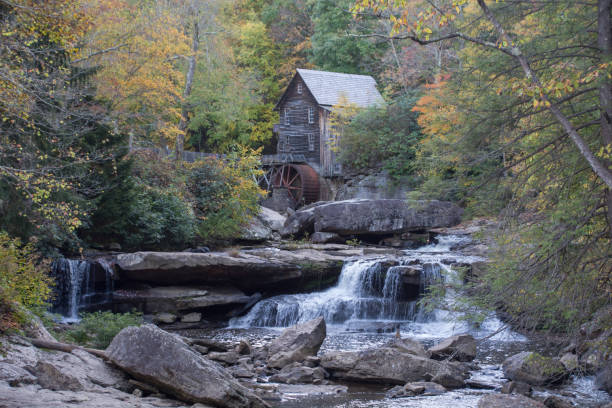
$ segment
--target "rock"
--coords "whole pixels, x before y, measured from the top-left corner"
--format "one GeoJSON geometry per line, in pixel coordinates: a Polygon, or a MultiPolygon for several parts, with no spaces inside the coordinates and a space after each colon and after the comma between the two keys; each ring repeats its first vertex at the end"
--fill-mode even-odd
{"type": "Polygon", "coordinates": [[[304,364],[305,366],[313,368],[319,366],[321,361],[319,357],[315,356],[309,356],[304,360],[304,364]]]}
{"type": "Polygon", "coordinates": [[[310,241],[313,243],[318,244],[337,243],[342,244],[346,241],[341,236],[335,233],[319,232],[314,232],[310,237],[310,241]]]}
{"type": "MultiPolygon", "coordinates": [[[[198,309],[216,306],[242,305],[249,301],[249,297],[240,290],[234,287],[221,285],[213,288],[206,286],[195,287],[177,286],[166,286],[135,290],[117,289],[113,295],[113,303],[122,310],[130,310],[136,307],[144,313],[159,313],[198,309]]],[[[197,315],[191,314],[189,318],[195,318],[197,315]]],[[[174,323],[166,319],[165,323],[174,323]]],[[[197,322],[201,320],[201,315],[199,320],[189,322],[197,322]]],[[[170,314],[165,315],[169,318],[170,314]]],[[[181,322],[187,322],[182,319],[181,322]]]]}
{"type": "Polygon", "coordinates": [[[573,408],[573,404],[559,397],[550,395],[552,396],[547,396],[543,402],[546,407],[551,408],[573,408]]]}
{"type": "Polygon", "coordinates": [[[31,371],[37,378],[39,384],[44,388],[56,391],[81,391],[85,389],[85,387],[81,379],[65,371],[51,363],[44,361],[39,361],[31,371]]]}
{"type": "Polygon", "coordinates": [[[232,408],[250,407],[255,408],[269,406],[251,391],[241,385],[225,370],[217,364],[209,360],[190,348],[180,337],[166,332],[152,325],[145,325],[138,327],[129,327],[122,330],[105,351],[112,362],[135,378],[157,387],[161,391],[184,401],[195,403],[201,403],[232,408]]]}
{"type": "Polygon", "coordinates": [[[199,246],[201,247],[192,248],[188,248],[182,251],[182,252],[197,253],[206,253],[211,252],[209,247],[204,246],[199,246]]]}
{"type": "Polygon", "coordinates": [[[519,394],[527,396],[531,396],[532,392],[532,387],[528,384],[523,382],[517,381],[510,381],[505,383],[502,387],[501,392],[505,394],[519,394]]]}
{"type": "Polygon", "coordinates": [[[36,382],[36,378],[26,370],[18,366],[2,362],[0,362],[0,381],[6,381],[10,386],[15,387],[24,384],[32,384],[36,382]]]}
{"type": "Polygon", "coordinates": [[[324,354],[321,358],[321,366],[327,370],[333,379],[349,381],[388,384],[404,384],[408,382],[423,381],[430,381],[434,378],[447,388],[455,388],[463,385],[463,381],[467,376],[467,370],[448,362],[440,362],[425,357],[414,355],[397,348],[383,347],[363,351],[347,352],[333,352],[324,354]]]}
{"type": "Polygon", "coordinates": [[[464,362],[472,361],[476,356],[476,340],[470,334],[459,334],[461,335],[456,335],[443,340],[428,350],[431,354],[431,358],[439,360],[445,359],[452,355],[451,359],[464,362]]]}
{"type": "Polygon", "coordinates": [[[192,346],[195,350],[204,355],[208,354],[209,350],[208,347],[203,346],[195,344],[195,345],[192,346]]]}
{"type": "Polygon", "coordinates": [[[249,298],[236,290],[252,293],[258,291],[269,293],[275,290],[284,292],[303,287],[307,282],[324,280],[337,277],[340,273],[345,256],[312,249],[290,250],[279,250],[275,248],[256,249],[240,251],[234,256],[225,252],[195,253],[171,252],[140,252],[116,255],[115,260],[120,280],[146,283],[153,286],[158,285],[163,287],[133,291],[114,291],[115,302],[126,302],[126,307],[135,307],[144,302],[150,310],[169,311],[165,305],[156,307],[156,304],[166,302],[174,306],[178,301],[181,309],[204,307],[211,304],[249,303],[249,298]]]}
{"type": "Polygon", "coordinates": [[[403,386],[397,386],[388,391],[385,395],[389,398],[393,398],[412,397],[418,395],[428,396],[437,395],[443,394],[447,390],[442,386],[432,382],[411,382],[413,383],[408,383],[403,386]]]}
{"type": "Polygon", "coordinates": [[[303,366],[299,363],[292,363],[282,368],[280,372],[270,377],[270,381],[290,384],[307,383],[312,383],[316,380],[323,380],[328,377],[328,373],[323,368],[319,367],[314,368],[303,366]]]}
{"type": "Polygon", "coordinates": [[[272,341],[268,348],[269,355],[268,366],[275,368],[281,368],[290,363],[304,361],[306,357],[316,355],[326,336],[326,325],[323,317],[319,317],[308,322],[290,327],[284,330],[281,335],[272,341]]]}
{"type": "MultiPolygon", "coordinates": [[[[354,200],[330,202],[312,208],[314,219],[314,232],[332,232],[343,236],[364,234],[371,235],[378,235],[395,234],[419,230],[456,225],[460,222],[462,211],[459,207],[452,203],[433,200],[429,201],[386,199],[379,200],[354,200]]],[[[291,216],[287,221],[296,216],[300,211],[291,216]]]]}
{"type": "Polygon", "coordinates": [[[597,388],[605,391],[612,396],[612,364],[607,364],[601,369],[596,373],[595,380],[595,384],[597,388]]]}
{"type": "Polygon", "coordinates": [[[522,352],[506,359],[503,363],[503,370],[506,377],[514,381],[521,381],[531,385],[535,385],[539,386],[559,383],[565,379],[569,374],[561,362],[557,359],[542,356],[533,352],[522,352]]]}
{"type": "Polygon", "coordinates": [[[576,354],[572,353],[565,353],[560,359],[560,361],[568,372],[573,372],[577,370],[578,370],[579,366],[578,356],[576,354]]]}
{"type": "Polygon", "coordinates": [[[202,318],[202,314],[197,312],[193,312],[182,316],[181,318],[181,322],[186,323],[191,323],[200,322],[202,318]]]}
{"type": "Polygon", "coordinates": [[[166,312],[160,312],[162,313],[157,313],[153,318],[153,322],[156,323],[170,324],[175,322],[177,320],[177,316],[174,314],[166,312]]]}
{"type": "Polygon", "coordinates": [[[280,235],[284,238],[298,238],[306,234],[310,234],[314,233],[315,214],[313,208],[308,209],[303,209],[294,213],[287,218],[280,235]]]}
{"type": "Polygon", "coordinates": [[[425,357],[429,357],[428,352],[424,348],[422,344],[417,340],[409,338],[396,338],[384,345],[384,347],[397,348],[402,352],[412,354],[418,356],[425,357]]]}
{"type": "Polygon", "coordinates": [[[281,394],[300,395],[305,396],[328,395],[334,395],[347,393],[349,387],[342,385],[322,385],[300,384],[279,384],[277,389],[281,394]]]}
{"type": "Polygon", "coordinates": [[[237,364],[239,356],[237,352],[233,351],[227,352],[209,352],[207,356],[209,359],[230,365],[237,364]]]}
{"type": "Polygon", "coordinates": [[[260,207],[259,213],[249,221],[248,225],[242,229],[239,239],[250,241],[265,241],[274,239],[278,237],[277,233],[281,231],[286,219],[287,218],[272,209],[264,207],[260,207]]]}
{"type": "Polygon", "coordinates": [[[477,408],[547,408],[544,404],[529,398],[521,395],[489,394],[481,398],[478,403],[477,408]]]}
{"type": "Polygon", "coordinates": [[[236,352],[241,355],[251,355],[253,351],[253,349],[251,345],[248,341],[249,340],[241,340],[239,344],[236,348],[236,352]]]}

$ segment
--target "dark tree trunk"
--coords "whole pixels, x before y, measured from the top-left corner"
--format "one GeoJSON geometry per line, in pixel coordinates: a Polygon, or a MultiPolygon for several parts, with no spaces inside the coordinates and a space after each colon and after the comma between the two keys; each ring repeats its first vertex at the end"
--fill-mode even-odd
{"type": "Polygon", "coordinates": [[[189,122],[189,108],[187,100],[191,93],[197,60],[197,54],[199,47],[199,24],[197,20],[193,24],[192,47],[192,54],[189,58],[189,63],[185,86],[183,94],[183,103],[181,117],[179,124],[179,132],[176,143],[176,159],[180,161],[182,157],[186,132],[189,122]]]}
{"type": "MultiPolygon", "coordinates": [[[[601,61],[610,61],[612,54],[612,26],[611,22],[612,0],[598,0],[598,43],[602,56],[601,61]]],[[[599,89],[600,105],[600,120],[602,145],[607,146],[612,146],[612,82],[609,78],[605,77],[599,89]]],[[[606,192],[607,210],[608,223],[611,235],[612,233],[612,189],[608,188],[606,192]]],[[[610,168],[611,160],[603,160],[607,167],[610,168]]]]}

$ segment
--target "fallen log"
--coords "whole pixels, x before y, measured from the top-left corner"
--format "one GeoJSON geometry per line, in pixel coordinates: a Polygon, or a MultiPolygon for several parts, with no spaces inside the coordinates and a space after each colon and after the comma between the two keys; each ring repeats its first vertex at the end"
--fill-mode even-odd
{"type": "Polygon", "coordinates": [[[105,352],[102,350],[83,347],[76,345],[67,343],[63,343],[38,339],[27,338],[27,340],[31,342],[32,345],[39,348],[43,348],[65,352],[69,353],[76,349],[83,350],[91,354],[104,359],[108,361],[108,357],[105,352]]]}

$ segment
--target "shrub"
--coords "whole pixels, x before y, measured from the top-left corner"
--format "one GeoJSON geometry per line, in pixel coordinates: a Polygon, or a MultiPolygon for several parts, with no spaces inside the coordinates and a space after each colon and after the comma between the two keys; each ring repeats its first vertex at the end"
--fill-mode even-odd
{"type": "Polygon", "coordinates": [[[82,314],[82,320],[72,328],[65,332],[62,336],[68,340],[81,345],[102,349],[106,348],[117,334],[124,328],[130,326],[140,326],[143,322],[142,315],[136,312],[120,314],[116,314],[108,311],[98,311],[91,313],[86,313],[82,314]]]}

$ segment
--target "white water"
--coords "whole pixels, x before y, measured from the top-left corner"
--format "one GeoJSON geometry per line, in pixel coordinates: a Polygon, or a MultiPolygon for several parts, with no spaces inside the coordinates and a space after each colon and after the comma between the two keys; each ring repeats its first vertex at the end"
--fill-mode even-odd
{"type": "MultiPolygon", "coordinates": [[[[417,300],[406,296],[401,266],[385,266],[385,259],[380,257],[351,260],[344,263],[337,285],[324,291],[305,294],[282,295],[259,301],[247,315],[230,320],[230,327],[237,328],[262,327],[285,327],[323,316],[328,325],[343,330],[357,324],[364,327],[378,323],[391,323],[407,335],[425,339],[449,337],[454,334],[469,332],[478,337],[484,337],[502,329],[503,324],[493,315],[477,327],[463,320],[456,314],[442,308],[426,314],[419,306],[417,300]]],[[[440,237],[440,242],[414,250],[406,250],[398,264],[420,268],[421,294],[431,285],[443,281],[449,282],[458,280],[457,274],[450,265],[458,264],[466,265],[483,259],[478,257],[463,255],[450,249],[467,238],[454,236],[440,237]]],[[[502,330],[493,337],[498,340],[524,341],[524,337],[506,330],[502,330]]],[[[455,301],[455,293],[447,289],[445,300],[449,305],[455,301]]]]}

